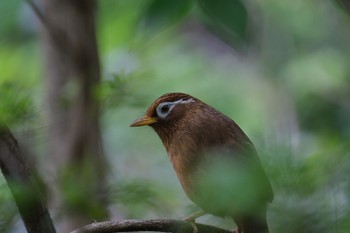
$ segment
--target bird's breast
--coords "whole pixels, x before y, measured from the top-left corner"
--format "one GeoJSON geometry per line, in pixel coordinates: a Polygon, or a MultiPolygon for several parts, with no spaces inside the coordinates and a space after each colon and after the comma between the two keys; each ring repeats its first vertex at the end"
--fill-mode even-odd
{"type": "Polygon", "coordinates": [[[199,165],[200,157],[196,150],[196,146],[192,142],[191,140],[186,140],[184,137],[185,142],[179,143],[178,142],[176,147],[169,147],[167,151],[170,160],[173,167],[182,186],[185,192],[190,199],[193,200],[193,193],[195,178],[194,180],[196,170],[197,170],[199,165]]]}

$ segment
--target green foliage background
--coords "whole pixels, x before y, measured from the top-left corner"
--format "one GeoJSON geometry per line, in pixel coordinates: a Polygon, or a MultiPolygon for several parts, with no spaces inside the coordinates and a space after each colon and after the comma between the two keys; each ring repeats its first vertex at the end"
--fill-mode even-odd
{"type": "MultiPolygon", "coordinates": [[[[349,17],[343,8],[331,1],[299,0],[291,1],[269,0],[264,1],[228,2],[236,9],[242,8],[244,12],[230,17],[230,7],[212,7],[213,1],[166,1],[117,0],[113,1],[99,1],[97,29],[103,73],[103,82],[97,92],[103,106],[101,121],[105,150],[111,165],[110,184],[111,209],[113,213],[124,218],[146,218],[154,217],[181,218],[196,209],[185,196],[178,182],[159,139],[150,128],[136,129],[128,127],[131,122],[142,114],[150,103],[161,94],[176,91],[192,94],[220,110],[235,120],[249,136],[256,146],[266,170],[273,184],[275,197],[268,214],[272,232],[348,232],[350,228],[349,209],[350,183],[349,179],[350,169],[349,145],[350,133],[350,44],[349,17]]],[[[0,121],[8,123],[21,142],[36,154],[35,159],[45,179],[48,155],[45,146],[45,87],[40,42],[38,38],[39,24],[28,5],[23,0],[0,1],[0,121]]],[[[8,232],[16,221],[16,208],[2,176],[0,182],[0,231],[8,232]]],[[[206,216],[199,221],[233,227],[232,221],[206,216]]]]}

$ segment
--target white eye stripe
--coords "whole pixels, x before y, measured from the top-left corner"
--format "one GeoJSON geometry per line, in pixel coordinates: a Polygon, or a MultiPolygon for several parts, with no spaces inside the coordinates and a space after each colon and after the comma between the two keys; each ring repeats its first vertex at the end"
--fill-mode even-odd
{"type": "Polygon", "coordinates": [[[191,98],[190,98],[185,100],[181,99],[174,102],[172,103],[177,104],[186,104],[191,103],[196,101],[191,98]]]}
{"type": "Polygon", "coordinates": [[[156,110],[158,117],[163,118],[163,119],[167,117],[175,106],[175,105],[180,104],[186,104],[190,103],[195,102],[192,98],[184,100],[182,99],[172,102],[166,102],[160,103],[156,109],[156,110]]]}

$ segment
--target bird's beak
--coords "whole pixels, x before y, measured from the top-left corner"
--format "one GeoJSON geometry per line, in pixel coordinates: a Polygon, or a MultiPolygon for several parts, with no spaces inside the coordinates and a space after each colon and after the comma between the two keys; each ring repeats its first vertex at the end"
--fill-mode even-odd
{"type": "Polygon", "coordinates": [[[158,120],[158,118],[154,117],[150,117],[146,115],[143,116],[133,122],[130,126],[132,127],[136,127],[141,126],[150,125],[157,122],[158,120]]]}

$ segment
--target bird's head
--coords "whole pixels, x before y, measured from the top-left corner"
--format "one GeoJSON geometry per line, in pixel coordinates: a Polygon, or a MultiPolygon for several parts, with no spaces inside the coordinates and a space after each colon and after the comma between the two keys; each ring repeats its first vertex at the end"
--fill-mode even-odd
{"type": "Polygon", "coordinates": [[[169,93],[161,96],[152,103],[147,110],[145,114],[135,121],[129,126],[134,127],[149,125],[157,131],[159,129],[163,129],[176,126],[176,125],[181,124],[188,113],[195,108],[199,101],[195,98],[187,94],[181,93],[169,93]]]}
{"type": "Polygon", "coordinates": [[[205,144],[212,145],[220,143],[223,138],[227,136],[231,131],[227,129],[233,121],[200,100],[190,95],[182,93],[169,93],[163,95],[157,99],[150,105],[145,114],[131,124],[131,127],[135,127],[149,125],[156,131],[166,148],[167,148],[174,143],[184,147],[193,149],[198,146],[205,144]],[[182,143],[186,141],[185,145],[182,143]]]}

